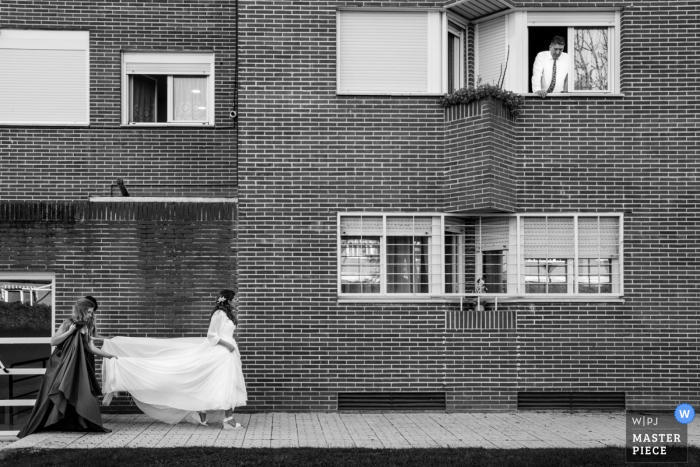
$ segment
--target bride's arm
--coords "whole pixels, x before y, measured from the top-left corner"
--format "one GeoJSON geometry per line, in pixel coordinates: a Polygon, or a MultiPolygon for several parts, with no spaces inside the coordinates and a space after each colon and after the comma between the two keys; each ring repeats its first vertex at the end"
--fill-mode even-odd
{"type": "Polygon", "coordinates": [[[229,352],[233,352],[235,350],[235,346],[227,341],[220,338],[220,330],[223,326],[225,324],[224,319],[224,313],[221,311],[217,311],[212,318],[208,329],[207,338],[211,346],[212,345],[221,345],[225,347],[229,352]]]}

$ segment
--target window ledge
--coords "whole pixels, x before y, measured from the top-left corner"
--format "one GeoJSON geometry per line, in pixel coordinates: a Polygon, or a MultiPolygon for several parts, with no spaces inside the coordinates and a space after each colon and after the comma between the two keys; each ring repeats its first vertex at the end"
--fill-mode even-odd
{"type": "Polygon", "coordinates": [[[21,126],[22,127],[88,127],[91,125],[88,123],[73,123],[51,122],[41,123],[33,122],[0,122],[0,127],[10,126],[15,127],[21,126]]]}
{"type": "Polygon", "coordinates": [[[549,94],[544,98],[542,98],[538,95],[534,93],[524,93],[520,96],[527,97],[531,97],[539,99],[573,98],[580,97],[600,97],[621,98],[626,96],[622,93],[608,93],[600,92],[590,93],[574,92],[572,93],[553,93],[549,94]]]}
{"type": "Polygon", "coordinates": [[[338,96],[385,96],[390,97],[394,96],[399,97],[441,97],[445,95],[445,93],[437,93],[415,92],[369,92],[365,91],[361,92],[345,91],[337,91],[336,94],[338,96]]]}
{"type": "Polygon", "coordinates": [[[137,128],[141,129],[148,128],[178,127],[183,128],[213,128],[217,125],[212,124],[208,124],[186,123],[158,123],[154,124],[144,123],[138,124],[121,124],[120,127],[125,128],[137,128]]]}
{"type": "Polygon", "coordinates": [[[113,203],[117,202],[130,203],[136,203],[140,202],[147,203],[161,202],[174,203],[231,203],[235,204],[238,203],[238,198],[200,197],[153,197],[111,196],[89,196],[88,201],[91,202],[106,202],[113,203]]]}
{"type": "MultiPolygon", "coordinates": [[[[401,296],[393,297],[387,296],[367,297],[357,297],[343,296],[338,298],[337,302],[340,304],[345,303],[459,303],[461,302],[470,304],[476,301],[476,297],[464,297],[461,301],[459,297],[449,296],[427,296],[423,297],[415,296],[411,297],[401,296]]],[[[536,295],[530,296],[506,296],[497,298],[497,303],[529,303],[533,302],[550,303],[625,303],[624,297],[616,295],[612,296],[559,296],[561,297],[536,295]]],[[[496,298],[492,297],[482,298],[482,302],[492,304],[496,302],[496,298]]]]}

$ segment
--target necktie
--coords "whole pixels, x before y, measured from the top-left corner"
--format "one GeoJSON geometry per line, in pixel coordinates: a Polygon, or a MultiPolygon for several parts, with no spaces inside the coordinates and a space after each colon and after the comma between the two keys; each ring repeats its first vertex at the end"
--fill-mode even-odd
{"type": "Polygon", "coordinates": [[[555,59],[554,61],[552,73],[552,77],[550,85],[548,89],[547,88],[547,93],[549,93],[553,92],[556,82],[556,76],[557,60],[555,59]]]}

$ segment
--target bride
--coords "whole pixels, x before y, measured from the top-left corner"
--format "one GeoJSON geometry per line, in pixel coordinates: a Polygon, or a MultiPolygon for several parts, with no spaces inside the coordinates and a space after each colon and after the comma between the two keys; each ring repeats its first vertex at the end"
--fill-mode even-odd
{"type": "Polygon", "coordinates": [[[235,298],[235,291],[224,289],[220,293],[210,319],[209,329],[206,338],[151,338],[117,337],[105,342],[103,349],[119,358],[104,361],[103,370],[103,405],[109,405],[114,394],[121,391],[129,392],[137,405],[143,412],[155,419],[172,424],[185,421],[207,425],[207,411],[215,418],[219,418],[223,410],[223,429],[240,428],[239,422],[231,426],[234,408],[246,405],[247,395],[242,369],[240,353],[233,334],[238,322],[231,303],[235,298]]]}

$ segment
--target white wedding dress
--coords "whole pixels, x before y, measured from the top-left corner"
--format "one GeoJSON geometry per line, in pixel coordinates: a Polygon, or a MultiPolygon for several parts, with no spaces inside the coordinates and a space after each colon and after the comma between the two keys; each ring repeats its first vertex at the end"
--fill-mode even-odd
{"type": "Polygon", "coordinates": [[[116,392],[128,392],[141,410],[148,415],[163,422],[173,424],[183,421],[198,423],[198,412],[215,412],[208,416],[208,422],[224,417],[222,411],[246,405],[247,394],[242,369],[241,356],[233,336],[236,325],[219,309],[212,317],[207,335],[201,338],[152,338],[118,337],[105,340],[102,349],[119,359],[103,359],[102,381],[103,405],[108,405],[116,392]],[[231,353],[223,345],[217,345],[220,339],[235,345],[235,350],[231,353]]]}

